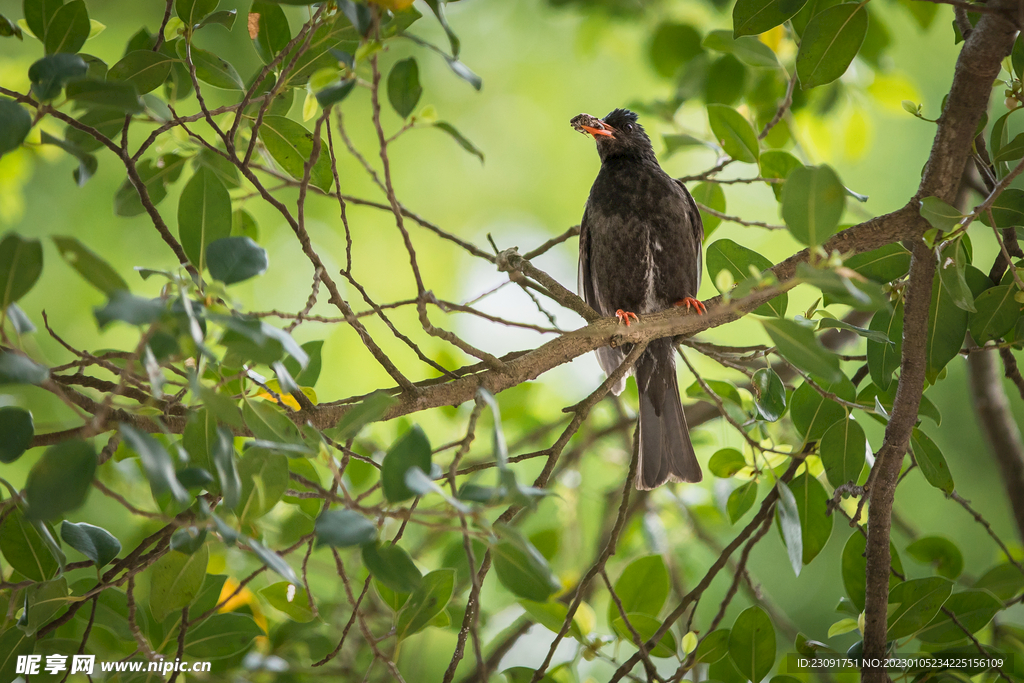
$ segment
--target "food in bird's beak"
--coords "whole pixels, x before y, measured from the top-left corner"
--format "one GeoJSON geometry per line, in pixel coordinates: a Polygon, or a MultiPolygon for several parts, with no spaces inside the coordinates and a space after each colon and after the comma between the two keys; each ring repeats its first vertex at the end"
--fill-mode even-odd
{"type": "Polygon", "coordinates": [[[570,122],[571,126],[579,132],[593,136],[596,139],[598,135],[614,138],[613,129],[599,119],[591,115],[583,113],[576,116],[570,122]]]}

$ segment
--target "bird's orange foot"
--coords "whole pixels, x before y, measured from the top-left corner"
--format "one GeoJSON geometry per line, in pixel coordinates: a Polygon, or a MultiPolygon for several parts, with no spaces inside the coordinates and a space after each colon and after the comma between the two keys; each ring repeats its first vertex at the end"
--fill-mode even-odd
{"type": "Polygon", "coordinates": [[[678,307],[685,307],[688,311],[692,309],[696,311],[698,315],[702,315],[706,313],[706,308],[704,304],[696,298],[690,297],[686,297],[681,300],[676,302],[673,306],[678,307]]]}
{"type": "Polygon", "coordinates": [[[615,314],[621,323],[624,323],[628,328],[631,324],[630,319],[638,322],[638,317],[635,313],[618,309],[615,314]]]}

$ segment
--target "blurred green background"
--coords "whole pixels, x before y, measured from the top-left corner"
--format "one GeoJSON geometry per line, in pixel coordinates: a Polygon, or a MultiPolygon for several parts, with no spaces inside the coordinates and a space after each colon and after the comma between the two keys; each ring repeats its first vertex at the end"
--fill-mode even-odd
{"type": "MultiPolygon", "coordinates": [[[[444,229],[489,251],[488,234],[500,249],[517,245],[522,253],[578,223],[599,163],[592,142],[571,130],[567,121],[580,111],[602,116],[613,108],[671,97],[676,83],[657,74],[648,57],[652,32],[661,21],[680,20],[705,30],[732,28],[728,12],[691,0],[625,3],[628,12],[612,16],[584,1],[557,7],[542,0],[466,0],[448,5],[448,19],[463,41],[462,58],[484,81],[480,93],[453,75],[442,61],[406,42],[394,43],[382,58],[384,66],[416,53],[425,92],[419,106],[432,106],[486,154],[483,164],[436,129],[413,129],[391,148],[396,193],[408,208],[444,229]]],[[[923,103],[925,116],[936,117],[956,60],[948,7],[923,31],[902,2],[874,6],[894,36],[883,65],[877,72],[855,60],[837,100],[825,112],[806,106],[788,121],[804,162],[832,164],[848,187],[870,197],[865,203],[848,202],[847,224],[901,207],[914,194],[935,127],[904,112],[901,100],[923,103]]],[[[125,274],[135,267],[172,268],[176,262],[145,217],[114,217],[110,198],[125,178],[117,163],[100,155],[100,170],[83,188],[72,188],[72,159],[51,147],[19,150],[0,159],[0,231],[16,230],[25,236],[75,235],[125,274]]],[[[971,408],[963,358],[950,365],[948,378],[926,394],[942,411],[942,425],[924,424],[945,455],[960,493],[990,520],[996,532],[1021,550],[1002,485],[971,408]]],[[[840,596],[839,555],[851,530],[838,519],[822,557],[794,577],[776,531],[754,549],[749,571],[766,596],[806,635],[844,650],[856,637],[825,638],[840,596]]],[[[570,584],[580,570],[578,558],[591,556],[604,495],[624,478],[629,444],[602,444],[557,482],[559,497],[547,499],[524,525],[528,532],[560,527],[563,541],[553,568],[570,584]]],[[[20,304],[40,330],[29,343],[51,365],[71,358],[41,327],[44,308],[55,331],[76,348],[127,348],[138,337],[124,325],[99,332],[90,310],[104,300],[61,261],[51,241],[46,241],[43,280],[20,304]]],[[[267,273],[230,290],[246,310],[298,311],[309,294],[311,269],[284,220],[255,200],[242,205],[255,215],[271,262],[267,273]]],[[[356,275],[379,304],[408,298],[416,287],[391,213],[350,205],[356,275]]],[[[972,519],[914,471],[900,487],[895,510],[917,534],[946,535],[964,551],[966,576],[978,576],[998,560],[997,549],[972,519]]],[[[499,397],[511,441],[585,396],[603,379],[595,360],[587,355],[499,397]]],[[[307,323],[295,330],[297,340],[325,339],[318,400],[329,402],[392,384],[348,327],[307,323]]],[[[426,285],[441,298],[464,303],[508,279],[493,267],[414,225],[412,230],[426,285]]],[[[717,554],[697,541],[686,513],[630,524],[620,545],[622,558],[652,551],[662,533],[692,586],[717,554]]],[[[163,3],[91,0],[90,15],[108,27],[83,49],[112,63],[122,54],[124,39],[140,24],[156,31],[163,3]]],[[[677,176],[697,173],[716,164],[713,150],[690,147],[667,157],[660,134],[684,132],[711,139],[702,103],[696,101],[681,108],[672,127],[652,116],[642,116],[666,170],[677,176]]],[[[432,314],[434,320],[495,354],[538,346],[544,335],[492,325],[471,316],[432,314]]],[[[400,663],[413,680],[437,680],[449,659],[456,632],[430,629],[404,643],[400,663]]],[[[309,203],[307,225],[316,248],[335,273],[344,261],[345,240],[336,203],[320,198],[309,203]]],[[[73,427],[73,415],[41,389],[0,393],[0,403],[31,407],[40,432],[73,427]]],[[[723,223],[709,239],[730,238],[779,261],[800,248],[788,234],[723,223]]],[[[781,224],[770,188],[758,185],[725,185],[729,214],[781,224]]],[[[245,77],[259,64],[241,20],[230,33],[215,26],[196,41],[228,57],[245,77]]],[[[27,41],[0,40],[0,84],[25,91],[27,68],[43,51],[27,41]]],[[[378,166],[367,91],[359,89],[343,105],[345,124],[356,146],[378,166]]],[[[521,290],[508,286],[478,304],[482,310],[542,325],[547,321],[521,290]]],[[[677,496],[696,509],[723,507],[731,485],[708,476],[704,483],[654,493],[660,503],[677,496]]],[[[415,380],[435,374],[372,317],[368,328],[389,355],[415,380]]],[[[436,445],[462,437],[465,408],[414,415],[436,445]]],[[[575,290],[577,241],[572,239],[538,259],[535,264],[575,290]]],[[[377,201],[385,200],[356,160],[341,153],[342,192],[377,201]]],[[[700,338],[729,345],[768,342],[760,324],[748,319],[710,331],[700,338]]],[[[740,446],[740,440],[721,419],[700,427],[694,437],[701,462],[723,445],[740,446]]],[[[506,663],[532,665],[542,660],[551,634],[538,626],[507,655],[506,663]]],[[[484,588],[484,604],[510,603],[482,631],[489,639],[520,613],[491,577],[484,588]]],[[[418,339],[428,354],[449,368],[472,362],[437,339],[418,339]]],[[[125,514],[94,494],[79,518],[114,524],[125,514]]],[[[731,578],[724,572],[700,604],[694,624],[708,623],[731,578]]],[[[317,594],[342,596],[325,553],[311,560],[325,569],[313,583],[317,594]]],[[[714,537],[727,541],[739,529],[709,510],[704,522],[714,537]]],[[[4,477],[20,486],[41,448],[4,470],[4,477]]],[[[411,420],[374,425],[373,437],[388,445],[411,420]]],[[[816,291],[801,287],[791,294],[791,315],[812,304],[816,291]]],[[[393,311],[392,319],[404,331],[419,329],[413,307],[393,311]]],[[[412,31],[440,45],[446,39],[433,21],[420,21],[412,31]]],[[[713,362],[688,352],[706,378],[732,378],[713,362]]],[[[545,302],[564,328],[578,327],[582,319],[545,302]]],[[[128,275],[133,291],[155,296],[159,285],[128,275]]],[[[608,666],[598,661],[581,663],[581,671],[601,681],[608,666]]],[[[173,231],[178,184],[161,206],[173,231]]],[[[995,253],[979,240],[974,263],[989,265],[995,253]]],[[[756,167],[734,163],[725,177],[755,175],[756,167]]],[[[1013,386],[1007,385],[1014,411],[1024,424],[1024,407],[1013,386]]],[[[872,447],[881,445],[881,425],[864,423],[872,447]]],[[[20,18],[20,3],[2,1],[0,13],[20,18]]],[[[397,131],[402,121],[386,109],[384,128],[397,131]]],[[[749,603],[742,594],[730,608],[725,623],[749,603]]],[[[287,8],[294,29],[306,15],[306,9],[287,8]]],[[[903,557],[910,576],[924,575],[926,569],[903,557]]],[[[323,293],[313,313],[332,315],[323,293]]],[[[893,536],[901,550],[910,537],[899,527],[893,536]]],[[[522,465],[523,478],[538,472],[537,460],[522,465]]],[[[243,17],[249,5],[223,0],[221,10],[236,6],[243,17]]],[[[479,439],[473,453],[486,454],[488,439],[479,439]]],[[[716,294],[711,282],[704,281],[701,298],[716,294]]],[[[357,311],[367,307],[342,285],[357,311]]],[[[1019,604],[1008,616],[1020,621],[1024,610],[1019,604]]],[[[621,567],[614,558],[609,566],[613,578],[621,567]]],[[[52,118],[43,128],[61,134],[52,118]]],[[[682,387],[693,382],[682,369],[682,387]]],[[[279,194],[293,204],[294,191],[279,194]]]]}

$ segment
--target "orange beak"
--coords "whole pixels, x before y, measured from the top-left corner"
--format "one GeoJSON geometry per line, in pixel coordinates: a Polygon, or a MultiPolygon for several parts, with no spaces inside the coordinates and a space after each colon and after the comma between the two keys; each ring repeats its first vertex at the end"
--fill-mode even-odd
{"type": "Polygon", "coordinates": [[[597,135],[607,136],[613,138],[615,137],[613,133],[611,128],[607,126],[601,129],[588,126],[584,125],[581,125],[581,128],[596,138],[597,135]]]}

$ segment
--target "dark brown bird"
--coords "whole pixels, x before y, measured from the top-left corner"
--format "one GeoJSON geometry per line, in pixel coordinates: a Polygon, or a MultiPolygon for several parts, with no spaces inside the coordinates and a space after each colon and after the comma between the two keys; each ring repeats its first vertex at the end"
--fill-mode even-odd
{"type": "MultiPolygon", "coordinates": [[[[579,292],[601,315],[615,315],[627,326],[638,316],[681,305],[703,314],[705,308],[696,298],[701,279],[703,227],[696,204],[684,186],[660,169],[651,142],[632,111],[617,108],[601,120],[584,113],[570,120],[574,129],[594,137],[602,166],[591,190],[580,226],[579,292]]],[[[674,346],[671,337],[653,340],[634,366],[639,392],[639,474],[635,486],[648,491],[669,481],[698,482],[702,477],[683,414],[675,367],[674,346]]],[[[605,346],[596,352],[604,372],[611,374],[625,358],[625,350],[605,346]]],[[[625,387],[625,378],[611,389],[617,396],[625,387]]]]}

